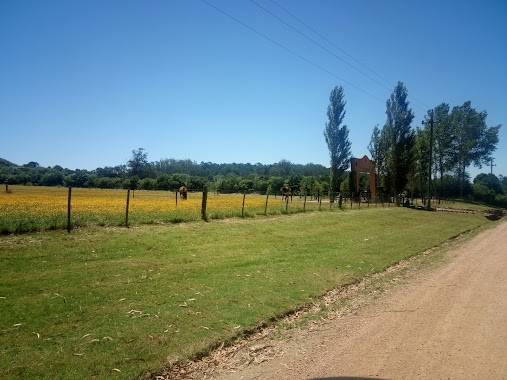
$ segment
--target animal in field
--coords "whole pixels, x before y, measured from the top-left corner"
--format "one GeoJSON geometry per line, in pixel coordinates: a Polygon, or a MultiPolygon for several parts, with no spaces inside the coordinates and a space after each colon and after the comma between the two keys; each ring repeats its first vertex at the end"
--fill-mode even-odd
{"type": "Polygon", "coordinates": [[[178,192],[179,190],[180,198],[181,199],[186,200],[187,198],[187,193],[188,191],[186,187],[184,186],[180,186],[178,192]]]}
{"type": "Polygon", "coordinates": [[[289,196],[290,197],[292,202],[292,197],[295,195],[300,195],[301,193],[301,187],[300,183],[295,185],[284,185],[280,190],[280,191],[282,195],[282,200],[286,200],[289,196]]]}
{"type": "Polygon", "coordinates": [[[283,186],[280,190],[280,191],[282,195],[282,200],[286,200],[290,197],[292,202],[292,194],[293,196],[292,190],[290,186],[283,186]]]}

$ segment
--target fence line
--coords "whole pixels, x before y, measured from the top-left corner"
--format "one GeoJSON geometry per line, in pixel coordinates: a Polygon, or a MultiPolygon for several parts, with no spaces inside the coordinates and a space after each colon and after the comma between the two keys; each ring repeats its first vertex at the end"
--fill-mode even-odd
{"type": "Polygon", "coordinates": [[[70,233],[71,229],[71,194],[72,188],[70,185],[68,188],[68,197],[67,216],[67,232],[70,233]]]}
{"type": "MultiPolygon", "coordinates": [[[[66,223],[63,221],[65,217],[62,188],[17,186],[9,186],[9,192],[1,193],[0,212],[0,233],[24,232],[48,229],[60,229],[66,226],[68,232],[77,226],[102,225],[123,225],[127,227],[132,223],[176,223],[199,219],[199,209],[197,203],[200,199],[200,219],[204,220],[222,218],[314,211],[322,211],[322,202],[329,202],[329,209],[352,209],[369,208],[371,203],[375,203],[375,207],[392,207],[392,197],[380,194],[374,199],[365,194],[338,193],[338,202],[320,191],[308,198],[308,193],[304,192],[287,199],[277,198],[274,193],[263,196],[248,192],[216,195],[209,199],[207,188],[199,194],[195,189],[190,192],[187,200],[179,199],[177,191],[172,201],[172,192],[142,190],[137,192],[138,196],[134,198],[134,191],[126,190],[126,204],[123,191],[94,189],[68,188],[67,198],[66,223]],[[20,194],[24,194],[12,206],[6,205],[20,194]],[[122,222],[120,210],[125,207],[124,218],[122,222]]],[[[405,199],[412,205],[418,205],[419,199],[405,199]]],[[[441,199],[441,203],[453,201],[441,199]]]]}
{"type": "Polygon", "coordinates": [[[207,199],[208,191],[206,185],[203,190],[202,202],[201,213],[201,219],[205,221],[207,221],[207,215],[206,211],[207,205],[207,199]]]}
{"type": "Polygon", "coordinates": [[[128,229],[129,226],[128,221],[129,210],[130,196],[130,189],[127,190],[126,208],[126,212],[125,225],[128,229]]]}

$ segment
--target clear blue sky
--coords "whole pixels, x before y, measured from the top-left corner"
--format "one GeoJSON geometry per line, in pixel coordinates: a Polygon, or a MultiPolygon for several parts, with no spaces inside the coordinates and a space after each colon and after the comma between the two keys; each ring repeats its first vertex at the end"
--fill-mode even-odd
{"type": "MultiPolygon", "coordinates": [[[[414,126],[419,126],[427,110],[443,102],[455,107],[470,99],[474,108],[488,111],[488,126],[502,125],[493,173],[507,175],[507,6],[506,0],[462,1],[352,1],[254,0],[259,4],[328,50],[323,49],[249,0],[205,0],[243,23],[237,22],[201,0],[161,1],[64,0],[58,1],[0,0],[0,157],[18,164],[36,161],[43,165],[87,169],[125,164],[133,149],[144,148],[150,161],[170,158],[219,163],[274,163],[284,159],[297,163],[316,163],[329,166],[329,155],[323,134],[330,91],[338,84],[344,87],[347,104],[345,122],[349,128],[353,156],[366,155],[373,127],[386,121],[385,103],[398,80],[405,83],[415,115],[414,126]],[[315,34],[276,5],[281,6],[320,34],[315,34]]],[[[481,171],[470,167],[473,176],[481,171]]]]}

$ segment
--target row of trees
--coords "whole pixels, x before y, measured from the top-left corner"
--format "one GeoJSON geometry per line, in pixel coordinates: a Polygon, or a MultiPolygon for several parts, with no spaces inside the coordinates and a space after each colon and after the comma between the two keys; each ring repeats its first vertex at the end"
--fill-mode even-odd
{"type": "MultiPolygon", "coordinates": [[[[439,179],[432,182],[431,194],[435,197],[449,197],[458,195],[462,198],[479,188],[470,184],[467,170],[472,164],[481,167],[491,161],[492,155],[496,148],[500,126],[488,127],[486,123],[487,112],[477,112],[468,101],[451,109],[448,104],[442,103],[433,110],[429,110],[423,127],[412,128],[414,114],[409,105],[407,88],[399,81],[386,104],[386,121],[383,127],[374,126],[369,147],[372,160],[376,162],[378,185],[385,193],[392,194],[399,201],[398,195],[404,192],[423,196],[427,188],[429,172],[439,179]],[[433,149],[429,150],[431,138],[433,149]]],[[[327,114],[329,119],[323,132],[330,152],[331,170],[331,191],[339,191],[341,183],[345,180],[344,173],[349,166],[350,152],[350,143],[348,139],[348,126],[342,125],[345,115],[345,101],[342,87],[335,87],[331,93],[327,114]]]]}
{"type": "MultiPolygon", "coordinates": [[[[104,188],[129,188],[153,190],[176,190],[182,182],[192,189],[200,189],[205,185],[214,190],[224,192],[236,192],[252,190],[263,193],[269,190],[276,190],[286,183],[300,183],[314,194],[318,192],[328,192],[331,179],[329,168],[324,168],[319,175],[303,175],[296,170],[301,166],[292,164],[288,175],[276,176],[262,176],[254,172],[247,174],[239,175],[232,172],[214,175],[210,178],[180,173],[169,174],[165,173],[160,174],[153,178],[149,177],[140,179],[136,176],[129,176],[129,168],[126,164],[112,168],[99,168],[93,171],[79,170],[74,171],[57,166],[50,168],[44,168],[33,162],[22,166],[12,164],[0,158],[0,183],[7,184],[23,184],[51,186],[93,187],[104,188]]],[[[474,200],[489,203],[493,201],[507,208],[507,177],[481,173],[472,182],[466,181],[463,192],[474,200]]],[[[434,182],[437,194],[445,194],[447,198],[459,196],[460,182],[456,176],[449,174],[445,175],[434,182]]],[[[348,178],[348,172],[344,171],[341,176],[340,190],[349,191],[348,178]]],[[[368,175],[363,175],[360,180],[361,188],[368,188],[368,175]]],[[[174,161],[178,166],[185,162],[174,161]]]]}
{"type": "Polygon", "coordinates": [[[214,190],[223,192],[250,191],[266,192],[269,188],[278,190],[285,184],[293,184],[300,183],[309,189],[327,191],[329,183],[329,169],[324,166],[316,164],[299,165],[286,160],[271,165],[255,164],[229,164],[199,163],[189,160],[164,159],[156,162],[148,162],[146,151],[142,148],[132,151],[132,158],[124,165],[100,168],[91,171],[65,169],[60,166],[45,168],[34,162],[19,166],[0,158],[0,184],[20,184],[46,186],[63,186],[109,188],[124,188],[154,190],[174,190],[183,185],[190,189],[202,189],[206,184],[214,190]]]}

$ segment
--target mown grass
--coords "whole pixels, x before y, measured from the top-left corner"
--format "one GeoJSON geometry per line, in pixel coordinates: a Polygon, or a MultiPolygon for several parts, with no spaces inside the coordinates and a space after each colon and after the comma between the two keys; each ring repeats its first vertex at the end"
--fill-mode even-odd
{"type": "Polygon", "coordinates": [[[0,237],[0,373],[6,379],[131,378],[145,371],[158,369],[171,360],[183,360],[206,352],[215,344],[233,339],[292,310],[297,309],[330,289],[352,282],[441,243],[455,235],[491,222],[479,215],[428,212],[401,208],[379,208],[348,211],[320,212],[263,218],[226,220],[130,228],[97,228],[77,229],[70,234],[60,231],[0,237]]]}

